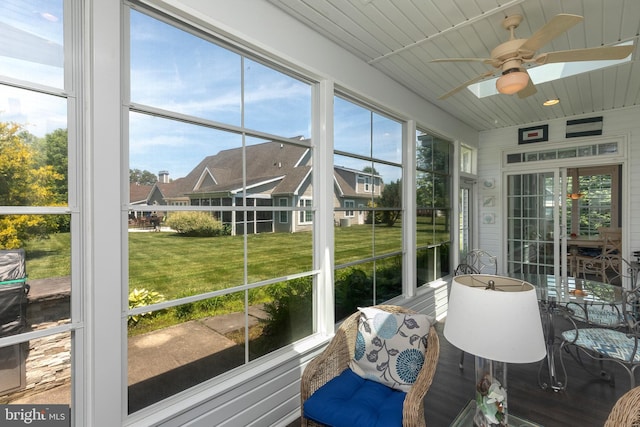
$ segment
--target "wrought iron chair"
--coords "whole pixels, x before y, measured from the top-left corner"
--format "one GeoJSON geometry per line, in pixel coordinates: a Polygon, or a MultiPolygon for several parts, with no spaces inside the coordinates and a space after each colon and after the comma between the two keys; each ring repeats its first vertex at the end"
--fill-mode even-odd
{"type": "Polygon", "coordinates": [[[568,318],[573,324],[573,328],[562,332],[561,355],[561,361],[564,367],[564,357],[569,354],[589,372],[591,372],[583,362],[582,356],[586,356],[598,362],[600,367],[599,377],[609,380],[612,385],[616,382],[613,375],[606,372],[603,364],[608,361],[617,363],[628,372],[631,388],[635,388],[635,371],[640,365],[640,350],[637,345],[640,337],[640,286],[630,290],[621,289],[622,294],[621,309],[622,322],[618,328],[614,328],[612,322],[604,322],[604,326],[598,326],[594,318],[590,317],[588,327],[580,327],[576,325],[585,320],[585,313],[574,314],[574,309],[567,310],[568,318]]]}
{"type": "Polygon", "coordinates": [[[458,265],[454,271],[454,276],[470,274],[480,274],[478,270],[474,267],[470,265],[465,263],[462,263],[458,265]]]}
{"type": "MultiPolygon", "coordinates": [[[[322,353],[314,359],[306,366],[301,379],[301,400],[303,408],[305,403],[316,391],[346,370],[355,355],[359,321],[361,313],[359,311],[347,317],[338,329],[335,336],[322,353]]],[[[424,362],[416,380],[406,394],[402,406],[402,427],[418,427],[426,425],[424,409],[424,398],[432,383],[439,355],[439,339],[434,326],[430,326],[427,341],[427,348],[424,357],[424,362]]],[[[373,307],[392,313],[416,313],[403,307],[386,305],[379,305],[373,307]]],[[[303,409],[302,426],[318,426],[319,424],[305,417],[303,409]]]]}
{"type": "MultiPolygon", "coordinates": [[[[491,274],[496,275],[498,270],[497,257],[481,249],[473,249],[467,253],[464,261],[457,266],[454,272],[454,276],[465,274],[491,274]]],[[[463,370],[464,364],[465,352],[462,350],[459,362],[459,369],[463,370]]]]}
{"type": "MultiPolygon", "coordinates": [[[[566,303],[567,308],[571,310],[573,319],[583,323],[602,327],[621,328],[625,326],[621,303],[606,303],[601,301],[612,301],[616,299],[609,295],[604,295],[603,292],[612,292],[611,287],[598,287],[596,283],[591,283],[588,292],[597,298],[577,302],[566,303]]],[[[620,257],[607,255],[593,258],[592,262],[586,263],[582,268],[584,281],[596,276],[600,281],[604,277],[603,282],[619,286],[628,285],[633,287],[634,271],[629,262],[620,257]]],[[[578,277],[575,284],[580,285],[578,277]]]]}
{"type": "Polygon", "coordinates": [[[496,275],[498,271],[498,266],[497,257],[483,250],[479,249],[473,249],[467,253],[464,263],[474,268],[480,274],[491,274],[496,275]]]}

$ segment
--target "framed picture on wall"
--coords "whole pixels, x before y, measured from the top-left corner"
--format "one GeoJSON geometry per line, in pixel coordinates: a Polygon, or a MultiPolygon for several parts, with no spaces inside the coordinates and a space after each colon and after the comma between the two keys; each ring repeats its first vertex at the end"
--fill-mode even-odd
{"type": "Polygon", "coordinates": [[[534,127],[522,128],[518,130],[518,144],[524,144],[548,141],[548,124],[543,125],[535,126],[534,127]]]}

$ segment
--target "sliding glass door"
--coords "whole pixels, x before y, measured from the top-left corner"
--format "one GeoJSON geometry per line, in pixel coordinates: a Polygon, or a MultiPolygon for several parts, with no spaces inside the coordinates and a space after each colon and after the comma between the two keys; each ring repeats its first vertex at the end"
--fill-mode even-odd
{"type": "Polygon", "coordinates": [[[559,230],[565,230],[567,226],[560,223],[566,220],[566,215],[561,210],[565,209],[561,182],[567,181],[562,179],[560,168],[543,172],[535,172],[523,174],[511,174],[507,176],[507,265],[508,273],[565,274],[566,263],[560,261],[566,258],[566,242],[562,245],[561,238],[565,236],[559,230]],[[561,253],[560,257],[554,256],[561,253]]]}
{"type": "MultiPolygon", "coordinates": [[[[525,273],[569,275],[571,271],[567,257],[568,247],[575,252],[582,250],[580,242],[597,239],[601,227],[619,227],[621,223],[621,188],[620,183],[621,165],[608,165],[574,168],[557,168],[540,172],[507,174],[507,211],[508,273],[525,273]]],[[[596,255],[599,247],[589,247],[595,250],[596,255]]]]}

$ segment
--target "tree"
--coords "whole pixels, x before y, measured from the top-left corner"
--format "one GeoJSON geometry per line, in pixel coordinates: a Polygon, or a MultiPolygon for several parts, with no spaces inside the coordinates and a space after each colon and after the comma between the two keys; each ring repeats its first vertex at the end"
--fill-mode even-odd
{"type": "Polygon", "coordinates": [[[59,177],[55,180],[53,190],[56,195],[57,201],[61,203],[67,203],[68,199],[68,134],[67,129],[58,129],[51,133],[46,135],[39,149],[43,164],[52,167],[59,177]]]}
{"type": "MultiPolygon", "coordinates": [[[[53,190],[56,203],[63,205],[68,204],[68,133],[67,129],[57,129],[51,133],[46,134],[44,138],[33,142],[34,147],[36,148],[40,164],[43,165],[51,166],[58,175],[53,184],[53,190]]],[[[70,231],[70,217],[66,215],[55,216],[56,228],[58,232],[66,232],[70,231]]]]}
{"type": "MultiPolygon", "coordinates": [[[[0,206],[52,206],[59,205],[56,200],[55,183],[63,177],[50,165],[43,165],[33,142],[33,137],[22,131],[19,124],[0,122],[0,206]]],[[[8,249],[20,247],[24,241],[34,237],[45,237],[56,228],[55,217],[42,215],[2,215],[0,219],[0,247],[8,249]]]]}
{"type": "Polygon", "coordinates": [[[362,171],[373,176],[378,175],[378,173],[376,169],[372,166],[367,166],[363,168],[362,171]]]}
{"type": "Polygon", "coordinates": [[[386,208],[399,208],[396,210],[386,210],[382,211],[382,221],[388,226],[393,226],[400,216],[401,212],[402,201],[401,196],[402,184],[400,178],[398,180],[385,184],[379,199],[379,206],[386,208]]]}
{"type": "Polygon", "coordinates": [[[157,176],[151,172],[147,170],[134,169],[130,169],[130,183],[136,183],[142,185],[151,185],[155,184],[158,180],[157,176]]]}

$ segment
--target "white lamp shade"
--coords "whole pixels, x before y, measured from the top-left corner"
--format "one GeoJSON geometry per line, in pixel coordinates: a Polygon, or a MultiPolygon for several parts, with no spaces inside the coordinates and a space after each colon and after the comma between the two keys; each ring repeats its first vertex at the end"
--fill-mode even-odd
{"type": "Polygon", "coordinates": [[[524,281],[500,276],[475,274],[457,276],[453,278],[444,330],[444,337],[454,345],[466,352],[487,359],[511,363],[529,363],[538,361],[546,356],[546,348],[537,298],[534,286],[524,281]],[[496,290],[485,289],[490,280],[494,281],[496,290]]]}
{"type": "Polygon", "coordinates": [[[511,95],[518,92],[523,89],[528,85],[529,77],[528,73],[520,71],[515,72],[509,72],[501,76],[496,82],[496,87],[499,93],[511,95]]]}

